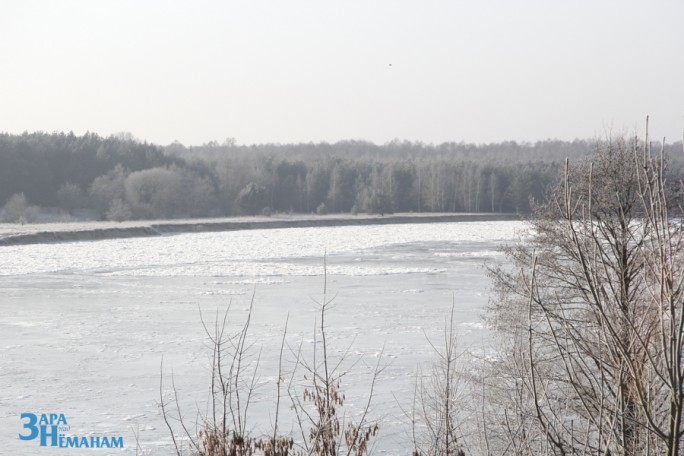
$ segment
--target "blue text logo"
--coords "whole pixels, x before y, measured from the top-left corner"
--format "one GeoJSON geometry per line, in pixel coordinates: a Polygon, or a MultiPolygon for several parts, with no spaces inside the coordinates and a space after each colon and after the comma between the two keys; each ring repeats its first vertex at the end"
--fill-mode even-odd
{"type": "Polygon", "coordinates": [[[64,414],[60,413],[44,413],[39,415],[32,413],[23,413],[19,416],[22,421],[22,431],[19,435],[19,439],[27,441],[32,440],[39,439],[40,446],[44,446],[63,448],[123,448],[124,444],[122,436],[110,437],[112,436],[91,436],[87,437],[67,434],[72,430],[64,414]]]}

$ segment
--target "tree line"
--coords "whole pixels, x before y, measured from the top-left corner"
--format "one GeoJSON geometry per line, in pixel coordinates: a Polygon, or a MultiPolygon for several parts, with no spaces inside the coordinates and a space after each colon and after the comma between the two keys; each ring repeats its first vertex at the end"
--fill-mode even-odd
{"type": "Polygon", "coordinates": [[[18,135],[0,134],[0,205],[4,204],[3,221],[33,221],[48,208],[53,217],[121,220],[136,219],[182,218],[280,213],[312,213],[473,212],[509,212],[530,213],[530,199],[542,200],[547,187],[556,180],[560,165],[566,157],[581,158],[591,151],[591,142],[582,140],[568,142],[551,140],[534,143],[509,142],[479,145],[462,143],[426,144],[418,142],[395,141],[380,145],[362,141],[341,141],[333,144],[323,143],[238,145],[232,139],[191,147],[176,143],[164,146],[137,141],[130,135],[103,137],[96,134],[50,133],[37,132],[18,135]]]}

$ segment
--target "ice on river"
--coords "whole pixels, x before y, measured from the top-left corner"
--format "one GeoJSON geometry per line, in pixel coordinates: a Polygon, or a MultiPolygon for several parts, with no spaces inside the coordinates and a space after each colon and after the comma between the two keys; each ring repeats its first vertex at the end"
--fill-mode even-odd
{"type": "Polygon", "coordinates": [[[335,297],[326,321],[332,356],[348,355],[350,373],[343,382],[348,408],[352,412],[361,408],[372,370],[379,360],[384,369],[376,386],[371,416],[381,421],[377,452],[400,453],[405,449],[408,429],[400,408],[410,401],[418,365],[428,366],[434,357],[427,338],[439,339],[453,302],[461,345],[469,354],[485,351],[487,331],[481,319],[490,288],[483,263],[502,259],[498,246],[515,241],[521,222],[462,222],[456,223],[280,229],[170,235],[162,237],[0,247],[0,439],[3,454],[52,454],[55,450],[18,437],[23,434],[21,413],[64,413],[74,436],[123,436],[126,447],[111,454],[136,454],[136,435],[142,450],[150,454],[171,454],[171,440],[158,408],[161,371],[168,387],[172,373],[186,417],[193,420],[199,407],[202,412],[208,395],[211,354],[199,315],[210,321],[230,306],[229,328],[236,331],[244,321],[253,295],[255,300],[249,339],[253,344],[248,368],[254,367],[259,352],[258,388],[252,402],[251,427],[257,432],[270,432],[280,339],[288,319],[287,343],[293,347],[301,345],[305,354],[313,348],[317,306],[323,291],[323,260],[326,256],[328,297],[335,297]]]}

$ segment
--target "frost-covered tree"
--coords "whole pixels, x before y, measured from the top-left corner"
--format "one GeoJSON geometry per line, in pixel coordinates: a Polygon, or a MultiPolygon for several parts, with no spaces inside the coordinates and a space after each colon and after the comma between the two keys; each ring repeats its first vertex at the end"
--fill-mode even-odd
{"type": "Polygon", "coordinates": [[[586,454],[615,455],[682,454],[684,385],[684,226],[682,216],[681,179],[669,181],[665,178],[666,159],[661,153],[652,153],[649,142],[621,137],[600,143],[593,158],[567,166],[560,183],[551,190],[548,202],[534,206],[528,241],[505,252],[514,266],[493,271],[497,296],[492,308],[492,323],[503,341],[489,384],[488,442],[501,454],[586,454]]]}
{"type": "Polygon", "coordinates": [[[6,223],[22,223],[20,224],[35,222],[37,218],[39,211],[38,207],[30,204],[28,200],[22,192],[11,196],[0,211],[0,221],[6,223]]]}
{"type": "Polygon", "coordinates": [[[237,198],[237,203],[243,212],[250,215],[254,215],[258,213],[266,207],[268,198],[267,192],[265,187],[250,181],[240,192],[237,198]]]}

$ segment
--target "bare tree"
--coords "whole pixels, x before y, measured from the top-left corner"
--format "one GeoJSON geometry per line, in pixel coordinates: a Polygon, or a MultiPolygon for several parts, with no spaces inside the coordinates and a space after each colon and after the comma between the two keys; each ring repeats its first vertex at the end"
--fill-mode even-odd
{"type": "Polygon", "coordinates": [[[377,380],[381,371],[382,351],[370,377],[370,385],[365,405],[354,419],[345,405],[346,398],[342,386],[342,381],[350,372],[343,367],[350,347],[339,357],[335,359],[331,356],[327,337],[326,316],[333,304],[335,296],[330,297],[327,288],[327,269],[324,263],[324,282],[323,295],[321,301],[315,301],[318,307],[320,320],[316,322],[314,330],[314,345],[312,354],[308,359],[302,356],[301,346],[295,350],[297,360],[296,365],[303,369],[305,382],[301,395],[295,385],[291,383],[289,392],[301,434],[301,450],[297,456],[311,455],[318,456],[363,456],[371,453],[373,442],[379,430],[379,424],[368,418],[377,380]]]}
{"type": "Polygon", "coordinates": [[[200,315],[212,351],[211,376],[208,405],[208,410],[205,414],[198,411],[196,419],[190,423],[184,418],[178,398],[178,393],[172,378],[171,390],[164,392],[163,373],[160,382],[160,406],[163,417],[172,438],[176,456],[182,456],[187,448],[191,456],[250,456],[254,455],[277,456],[286,456],[293,453],[293,440],[288,436],[279,434],[280,381],[282,374],[282,347],[284,347],[284,335],[281,347],[277,388],[278,395],[273,434],[269,436],[254,436],[248,424],[250,406],[257,383],[260,351],[248,343],[248,332],[251,320],[254,298],[252,297],[249,313],[241,329],[232,334],[225,332],[230,308],[226,310],[222,317],[217,313],[212,325],[208,325],[200,315]]]}
{"type": "Polygon", "coordinates": [[[618,138],[600,142],[592,159],[566,168],[561,183],[551,190],[548,203],[535,206],[530,225],[531,240],[506,250],[514,269],[498,268],[492,271],[498,298],[492,304],[492,320],[502,338],[499,357],[492,367],[498,373],[490,381],[489,441],[495,441],[501,454],[582,454],[619,455],[680,454],[684,400],[684,367],[681,362],[684,337],[684,245],[680,186],[665,181],[665,156],[653,156],[649,140],[618,138]]]}
{"type": "Polygon", "coordinates": [[[459,361],[464,352],[458,351],[457,336],[454,326],[454,309],[453,304],[449,317],[445,322],[443,344],[436,344],[427,338],[437,359],[432,365],[430,370],[426,375],[419,369],[416,384],[413,403],[411,411],[412,437],[414,449],[413,456],[465,456],[461,439],[461,422],[463,415],[465,385],[464,376],[459,370],[459,361]]]}
{"type": "MultiPolygon", "coordinates": [[[[160,409],[172,439],[176,455],[207,456],[343,456],[364,456],[371,452],[373,442],[379,430],[379,424],[369,418],[374,391],[381,368],[382,355],[371,372],[369,391],[363,407],[352,416],[352,411],[346,406],[342,380],[350,371],[342,367],[347,361],[346,354],[333,360],[327,340],[326,316],[334,298],[330,298],[324,285],[323,299],[317,302],[320,312],[314,330],[315,344],[310,358],[303,353],[301,344],[291,349],[294,368],[290,374],[286,390],[292,402],[293,429],[299,429],[301,439],[296,442],[294,437],[281,431],[282,386],[288,376],[283,370],[283,357],[286,344],[287,320],[279,352],[274,422],[271,435],[255,435],[254,429],[250,427],[250,410],[258,380],[258,373],[261,350],[247,342],[254,301],[253,295],[245,322],[240,330],[231,334],[226,330],[230,308],[222,316],[217,313],[213,325],[208,325],[200,315],[212,355],[211,374],[207,412],[198,411],[194,421],[184,418],[172,375],[170,389],[165,389],[163,371],[160,381],[160,409]],[[301,371],[305,371],[303,389],[299,392],[294,377],[301,371]]],[[[356,366],[360,360],[351,365],[356,366]]]]}

